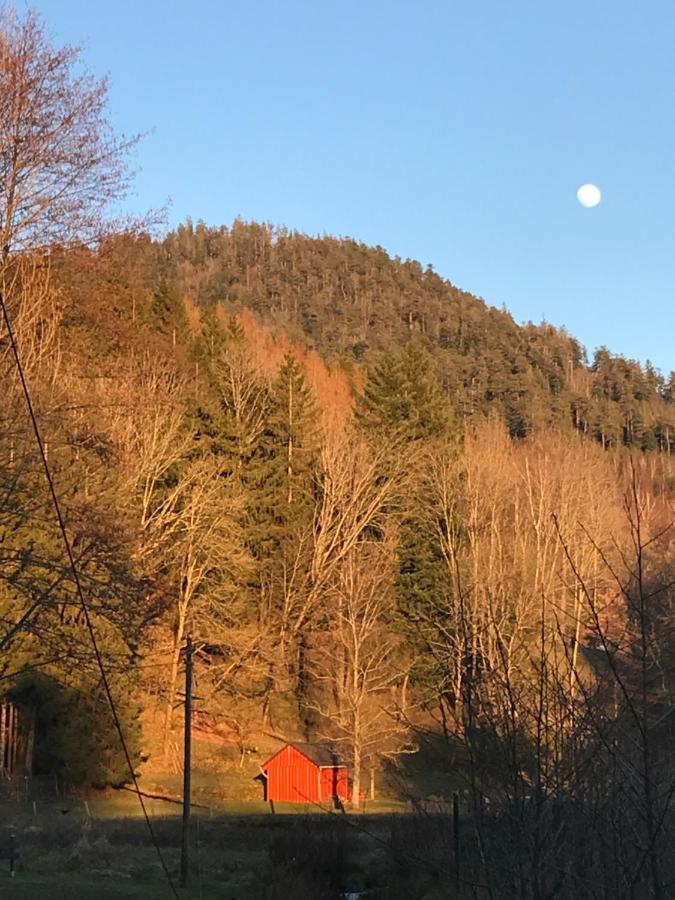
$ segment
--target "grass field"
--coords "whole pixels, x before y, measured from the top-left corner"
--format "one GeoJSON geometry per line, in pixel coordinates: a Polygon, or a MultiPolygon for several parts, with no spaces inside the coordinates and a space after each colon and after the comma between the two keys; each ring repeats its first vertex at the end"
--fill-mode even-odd
{"type": "MultiPolygon", "coordinates": [[[[219,808],[194,810],[191,828],[190,888],[178,892],[186,900],[299,900],[338,896],[341,889],[371,886],[380,879],[381,853],[374,833],[387,828],[393,812],[403,812],[403,805],[383,802],[364,812],[344,815],[309,807],[277,804],[274,815],[265,803],[222,803],[219,808]],[[321,891],[315,892],[315,885],[328,878],[321,891]]],[[[0,898],[59,900],[103,900],[114,897],[169,899],[172,895],[135,796],[127,792],[112,792],[97,796],[40,803],[35,812],[24,803],[3,804],[0,810],[4,827],[0,828],[0,848],[6,852],[10,827],[14,830],[18,859],[16,877],[10,880],[6,855],[0,861],[0,898]]],[[[179,805],[155,800],[146,800],[155,835],[174,884],[179,884],[181,821],[179,805]]]]}
{"type": "MultiPolygon", "coordinates": [[[[37,817],[33,817],[32,806],[21,803],[1,803],[0,808],[5,819],[13,817],[26,821],[31,818],[36,824],[53,819],[68,816],[83,820],[88,818],[102,820],[143,817],[143,810],[136,795],[127,791],[113,791],[82,798],[70,798],[38,804],[37,817]]],[[[221,801],[209,806],[205,804],[193,807],[193,815],[202,818],[211,818],[221,816],[236,816],[307,815],[335,812],[332,808],[319,806],[312,803],[302,804],[276,803],[273,811],[269,804],[262,801],[221,801]]],[[[407,802],[387,798],[373,801],[368,800],[361,809],[351,814],[391,814],[405,812],[410,808],[407,802]]],[[[144,805],[151,818],[174,817],[181,814],[181,803],[157,799],[144,798],[144,805]]]]}
{"type": "MultiPolygon", "coordinates": [[[[190,885],[178,895],[187,900],[337,900],[342,891],[369,889],[368,900],[400,896],[380,887],[390,880],[397,865],[390,847],[406,830],[410,804],[389,798],[367,801],[364,808],[342,814],[310,804],[276,804],[274,809],[260,799],[260,786],[255,779],[255,768],[194,772],[190,885]]],[[[0,898],[47,900],[106,900],[110,898],[172,898],[172,894],[151,839],[137,797],[130,791],[90,792],[86,795],[64,794],[54,779],[34,780],[4,793],[15,800],[0,803],[0,898]],[[19,858],[15,879],[10,879],[6,855],[10,827],[15,831],[19,858]]],[[[180,866],[182,776],[157,770],[144,776],[142,790],[171,799],[143,799],[173,883],[178,886],[180,866]]]]}
{"type": "MultiPolygon", "coordinates": [[[[109,898],[143,898],[143,900],[164,900],[171,895],[166,881],[161,880],[132,882],[111,878],[106,880],[76,877],[61,874],[57,877],[51,876],[33,876],[20,874],[15,879],[0,876],[0,897],[10,900],[109,900],[109,898]]],[[[186,900],[244,900],[245,895],[232,890],[224,894],[221,888],[217,886],[201,888],[197,885],[188,890],[179,890],[179,896],[186,900]]]]}

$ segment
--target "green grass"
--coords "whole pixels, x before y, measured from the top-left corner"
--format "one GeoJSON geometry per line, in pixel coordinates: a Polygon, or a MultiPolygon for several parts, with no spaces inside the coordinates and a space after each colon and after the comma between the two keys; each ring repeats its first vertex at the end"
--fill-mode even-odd
{"type": "MultiPolygon", "coordinates": [[[[6,848],[7,826],[14,826],[20,859],[15,880],[9,878],[7,861],[0,858],[0,898],[59,900],[104,900],[115,897],[171,898],[170,893],[136,797],[128,791],[111,791],[83,798],[71,798],[39,803],[35,814],[31,803],[0,804],[0,848],[6,848]]],[[[365,812],[344,814],[312,805],[276,804],[273,815],[269,805],[258,801],[222,802],[218,809],[194,809],[191,830],[191,888],[179,894],[185,900],[259,900],[282,897],[286,900],[305,900],[317,896],[313,887],[291,880],[305,875],[284,867],[284,860],[312,859],[315,852],[327,852],[331,859],[333,843],[344,839],[356,848],[351,854],[348,872],[353,872],[357,883],[363,883],[382,849],[367,835],[379,830],[384,836],[391,827],[392,813],[405,812],[405,805],[384,801],[367,802],[365,812]]],[[[176,884],[180,867],[181,805],[146,799],[154,831],[167,866],[176,884]]]]}
{"type": "MultiPolygon", "coordinates": [[[[167,881],[158,879],[141,881],[115,878],[96,879],[60,874],[56,877],[45,875],[18,874],[13,880],[4,872],[0,877],[0,897],[9,900],[109,900],[109,898],[143,898],[143,900],[166,900],[171,894],[167,881]]],[[[217,885],[202,885],[196,884],[184,889],[177,887],[180,900],[245,900],[246,895],[234,886],[227,888],[217,885]]]]}
{"type": "MultiPolygon", "coordinates": [[[[69,798],[38,803],[35,816],[32,805],[24,803],[8,803],[0,805],[4,820],[9,823],[14,819],[39,825],[52,820],[86,819],[105,820],[124,818],[142,818],[143,814],[138,798],[130,791],[109,791],[91,795],[86,798],[69,798]]],[[[193,807],[192,815],[204,819],[225,816],[251,816],[262,817],[271,816],[273,812],[269,804],[262,801],[226,800],[208,806],[195,798],[196,802],[202,804],[193,807]]],[[[318,815],[335,812],[330,804],[305,804],[275,803],[274,815],[318,815]]],[[[180,803],[144,798],[144,804],[151,818],[171,818],[182,815],[182,807],[180,803]]],[[[406,812],[409,808],[408,802],[385,798],[365,803],[365,814],[389,814],[406,812]]],[[[346,808],[350,814],[363,814],[363,807],[356,811],[346,808]]]]}

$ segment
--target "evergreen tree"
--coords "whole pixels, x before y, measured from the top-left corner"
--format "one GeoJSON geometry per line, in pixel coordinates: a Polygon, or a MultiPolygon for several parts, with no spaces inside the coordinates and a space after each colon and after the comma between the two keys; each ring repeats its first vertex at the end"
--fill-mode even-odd
{"type": "MultiPolygon", "coordinates": [[[[398,627],[405,636],[407,645],[411,648],[414,662],[411,674],[413,683],[425,699],[436,699],[443,690],[444,679],[443,664],[435,652],[435,633],[440,616],[451,607],[446,559],[443,555],[437,534],[427,510],[420,507],[415,514],[409,515],[401,526],[399,544],[399,570],[396,584],[398,600],[398,627]]],[[[446,631],[453,629],[458,624],[446,618],[443,623],[446,631]]]]}
{"type": "Polygon", "coordinates": [[[266,708],[272,686],[279,676],[293,687],[301,718],[307,730],[306,710],[309,681],[307,666],[307,631],[311,624],[305,622],[298,631],[288,619],[288,612],[301,597],[307,582],[311,544],[308,538],[314,514],[314,490],[318,444],[318,414],[311,391],[294,356],[288,353],[266,399],[264,422],[253,452],[242,473],[249,496],[249,507],[246,525],[248,546],[256,562],[255,582],[249,586],[253,593],[265,598],[262,617],[270,631],[270,639],[279,642],[277,657],[269,659],[267,683],[263,689],[266,708]]]}
{"type": "Polygon", "coordinates": [[[431,369],[431,358],[418,341],[411,340],[401,347],[396,347],[382,355],[370,372],[357,414],[360,424],[367,430],[387,435],[389,441],[396,434],[405,442],[443,438],[452,432],[452,413],[448,403],[443,397],[431,369]]]}
{"type": "Polygon", "coordinates": [[[448,401],[444,398],[432,373],[430,356],[417,341],[412,340],[402,347],[392,349],[381,358],[370,374],[357,414],[361,426],[388,441],[403,442],[410,450],[414,444],[415,485],[401,513],[399,523],[399,571],[397,579],[398,625],[413,653],[415,661],[412,673],[413,682],[423,689],[425,694],[437,689],[442,680],[430,643],[430,625],[441,610],[449,606],[447,600],[448,582],[446,562],[442,553],[428,475],[429,464],[438,454],[452,458],[459,445],[457,430],[448,401]]]}
{"type": "Polygon", "coordinates": [[[245,477],[252,492],[251,527],[250,536],[254,553],[260,558],[271,558],[294,541],[311,520],[315,464],[318,441],[318,415],[314,399],[295,357],[290,352],[285,358],[277,378],[270,388],[263,427],[246,471],[245,477]]]}
{"type": "Polygon", "coordinates": [[[184,306],[179,286],[176,281],[162,276],[153,294],[150,310],[150,321],[153,327],[162,334],[170,337],[174,346],[178,340],[183,339],[187,331],[187,324],[184,306]]]}

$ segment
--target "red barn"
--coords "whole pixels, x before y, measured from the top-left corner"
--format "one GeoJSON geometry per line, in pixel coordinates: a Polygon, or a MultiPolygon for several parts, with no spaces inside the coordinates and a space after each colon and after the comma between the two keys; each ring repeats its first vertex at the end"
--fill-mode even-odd
{"type": "Polygon", "coordinates": [[[287,744],[260,767],[266,780],[265,799],[269,801],[290,802],[321,802],[335,798],[348,799],[349,795],[347,768],[332,749],[326,745],[296,742],[287,744]]]}

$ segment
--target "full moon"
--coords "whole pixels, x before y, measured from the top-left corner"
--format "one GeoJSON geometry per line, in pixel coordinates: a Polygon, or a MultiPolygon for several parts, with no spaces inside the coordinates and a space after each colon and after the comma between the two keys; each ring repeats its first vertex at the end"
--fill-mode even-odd
{"type": "Polygon", "coordinates": [[[581,205],[587,208],[591,208],[596,206],[600,203],[601,197],[601,193],[598,187],[593,184],[587,183],[578,188],[577,194],[577,198],[581,205]]]}

